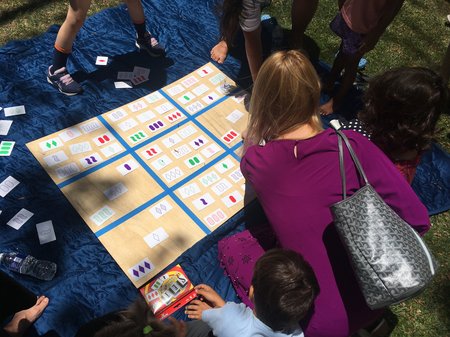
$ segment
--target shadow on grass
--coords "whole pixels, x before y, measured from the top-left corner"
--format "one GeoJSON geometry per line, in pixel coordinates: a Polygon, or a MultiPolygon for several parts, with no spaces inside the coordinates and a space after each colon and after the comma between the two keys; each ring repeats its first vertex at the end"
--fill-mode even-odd
{"type": "Polygon", "coordinates": [[[22,5],[16,8],[10,9],[12,10],[7,10],[1,13],[0,14],[0,25],[4,24],[4,23],[12,21],[25,12],[32,12],[38,9],[46,6],[49,4],[54,3],[59,1],[57,0],[29,0],[28,3],[22,5]]]}

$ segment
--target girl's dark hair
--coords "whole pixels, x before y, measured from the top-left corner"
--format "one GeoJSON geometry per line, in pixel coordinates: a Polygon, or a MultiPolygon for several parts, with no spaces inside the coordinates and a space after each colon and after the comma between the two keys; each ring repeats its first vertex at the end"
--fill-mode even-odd
{"type": "Polygon", "coordinates": [[[427,149],[430,145],[434,135],[437,121],[447,104],[447,89],[441,77],[429,69],[418,67],[403,67],[388,71],[372,79],[364,96],[365,108],[357,115],[364,127],[371,135],[372,141],[384,151],[394,161],[394,155],[405,151],[414,150],[421,152],[427,149]]]}
{"type": "Polygon", "coordinates": [[[142,298],[138,298],[128,309],[120,313],[120,319],[114,321],[97,332],[93,337],[176,337],[176,332],[174,326],[166,324],[155,318],[149,307],[142,298]],[[144,329],[147,325],[151,327],[151,331],[146,334],[144,333],[144,329]]]}
{"type": "Polygon", "coordinates": [[[239,28],[239,21],[243,8],[243,0],[224,0],[220,8],[221,16],[220,23],[220,27],[221,39],[225,41],[230,48],[233,44],[233,41],[237,32],[239,28]]]}
{"type": "Polygon", "coordinates": [[[252,280],[252,284],[254,291],[254,299],[256,315],[259,319],[273,330],[290,334],[299,328],[299,321],[306,316],[319,292],[319,287],[314,273],[310,265],[296,251],[281,249],[272,249],[267,252],[257,261],[255,266],[252,280]]]}

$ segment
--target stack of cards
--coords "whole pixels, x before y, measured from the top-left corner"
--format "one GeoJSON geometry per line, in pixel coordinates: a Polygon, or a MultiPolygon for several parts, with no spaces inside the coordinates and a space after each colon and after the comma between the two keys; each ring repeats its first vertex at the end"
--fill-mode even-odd
{"type": "Polygon", "coordinates": [[[116,88],[131,88],[140,84],[149,80],[150,69],[142,67],[135,66],[133,70],[133,72],[118,72],[118,80],[124,80],[122,81],[118,81],[114,83],[116,88]]]}

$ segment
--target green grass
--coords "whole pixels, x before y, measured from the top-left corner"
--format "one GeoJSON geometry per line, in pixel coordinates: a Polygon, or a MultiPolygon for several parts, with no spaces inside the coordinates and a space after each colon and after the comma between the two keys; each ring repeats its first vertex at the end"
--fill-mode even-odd
{"type": "MultiPolygon", "coordinates": [[[[406,0],[400,13],[386,32],[374,50],[366,55],[368,62],[366,73],[371,76],[390,68],[403,65],[412,66],[427,66],[437,71],[450,39],[450,28],[444,25],[446,15],[450,13],[450,5],[448,1],[432,0],[406,0]]],[[[447,250],[450,246],[450,212],[431,217],[432,228],[425,238],[440,264],[440,269],[431,286],[418,297],[392,308],[399,318],[399,323],[393,333],[392,337],[415,336],[425,337],[442,336],[450,336],[450,268],[447,250]]],[[[61,24],[65,18],[68,0],[2,0],[0,4],[0,46],[11,40],[26,39],[44,33],[51,24],[61,24]]],[[[327,27],[337,11],[337,0],[321,0],[317,13],[306,33],[320,46],[322,60],[331,63],[340,41],[327,27]]],[[[271,15],[276,17],[281,25],[290,28],[290,10],[291,0],[273,0],[273,4],[268,10],[271,15]]],[[[447,115],[442,117],[439,123],[440,131],[436,139],[450,152],[450,117],[447,115]]],[[[89,15],[102,9],[119,4],[119,0],[94,0],[89,15]]]]}

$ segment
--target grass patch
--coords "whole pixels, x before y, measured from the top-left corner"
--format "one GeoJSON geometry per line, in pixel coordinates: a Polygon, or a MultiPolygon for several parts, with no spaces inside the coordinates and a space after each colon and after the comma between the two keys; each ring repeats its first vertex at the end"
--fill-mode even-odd
{"type": "MultiPolygon", "coordinates": [[[[450,13],[450,5],[447,1],[425,0],[406,0],[402,10],[381,39],[375,49],[365,56],[368,61],[366,73],[371,76],[391,68],[403,65],[414,66],[423,66],[438,70],[443,56],[450,40],[450,28],[444,25],[446,14],[450,13]]],[[[431,217],[432,228],[425,238],[440,264],[440,269],[432,285],[417,298],[393,307],[393,311],[398,315],[399,323],[392,335],[393,337],[412,336],[426,337],[435,336],[450,336],[450,269],[447,250],[450,245],[450,212],[431,217]]],[[[0,2],[0,46],[12,40],[27,39],[43,33],[53,24],[63,24],[67,9],[67,1],[55,0],[9,0],[0,2]]],[[[315,17],[307,30],[307,34],[316,41],[321,51],[321,59],[332,64],[332,60],[341,41],[329,30],[329,23],[337,13],[337,0],[321,0],[315,17]]],[[[290,28],[290,12],[291,0],[273,0],[272,5],[267,10],[284,28],[290,28]]],[[[440,131],[437,137],[438,142],[450,152],[450,117],[444,114],[439,123],[440,131]]],[[[118,5],[120,0],[98,0],[93,2],[89,15],[106,8],[118,5]]]]}

